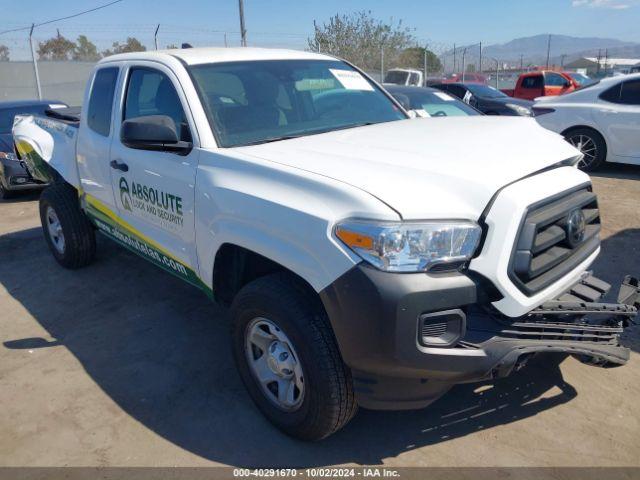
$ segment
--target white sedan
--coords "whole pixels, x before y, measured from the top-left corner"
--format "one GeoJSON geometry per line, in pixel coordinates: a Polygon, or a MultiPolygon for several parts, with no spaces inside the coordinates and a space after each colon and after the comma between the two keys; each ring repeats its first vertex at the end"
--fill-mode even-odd
{"type": "Polygon", "coordinates": [[[581,151],[584,156],[579,165],[582,170],[593,171],[605,162],[623,163],[640,165],[640,73],[610,78],[607,78],[570,93],[560,96],[537,98],[533,108],[537,121],[544,127],[563,135],[565,139],[581,151]]]}

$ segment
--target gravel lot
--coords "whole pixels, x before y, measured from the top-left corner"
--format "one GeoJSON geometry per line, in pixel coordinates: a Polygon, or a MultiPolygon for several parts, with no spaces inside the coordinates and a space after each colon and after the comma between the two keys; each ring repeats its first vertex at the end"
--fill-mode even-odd
{"type": "MultiPolygon", "coordinates": [[[[637,404],[640,397],[640,330],[636,326],[623,339],[634,351],[627,367],[606,370],[585,366],[569,357],[558,366],[557,357],[540,357],[512,377],[488,384],[459,386],[427,410],[408,412],[361,412],[349,426],[330,439],[316,444],[299,443],[277,432],[254,408],[233,366],[227,334],[228,320],[225,311],[210,303],[205,295],[102,238],[96,264],[73,273],[57,266],[47,249],[39,227],[36,195],[23,195],[0,206],[0,466],[196,466],[213,465],[254,466],[324,466],[340,464],[381,464],[396,466],[640,466],[640,421],[637,404]]],[[[603,251],[594,270],[610,283],[619,283],[624,272],[640,275],[640,168],[611,166],[593,178],[604,220],[603,251]]]]}

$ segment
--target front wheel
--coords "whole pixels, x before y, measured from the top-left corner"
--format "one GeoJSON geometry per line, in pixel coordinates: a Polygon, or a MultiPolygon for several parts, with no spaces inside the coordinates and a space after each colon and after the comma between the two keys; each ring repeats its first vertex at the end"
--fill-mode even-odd
{"type": "Polygon", "coordinates": [[[593,171],[600,167],[605,162],[606,156],[606,143],[603,137],[597,132],[589,128],[576,128],[565,133],[565,139],[582,153],[583,157],[578,164],[578,168],[587,172],[593,171]]]}
{"type": "Polygon", "coordinates": [[[40,198],[40,215],[44,236],[53,255],[60,265],[69,269],[76,269],[90,264],[95,256],[96,246],[95,231],[80,207],[77,192],[71,185],[64,183],[55,183],[44,190],[40,198]]]}
{"type": "Polygon", "coordinates": [[[295,277],[279,273],[257,279],[243,288],[234,300],[231,310],[233,321],[233,353],[240,375],[251,397],[259,409],[275,426],[294,437],[306,440],[317,440],[327,437],[341,428],[354,416],[357,410],[350,371],[342,360],[333,333],[321,304],[311,293],[307,293],[295,277]]]}

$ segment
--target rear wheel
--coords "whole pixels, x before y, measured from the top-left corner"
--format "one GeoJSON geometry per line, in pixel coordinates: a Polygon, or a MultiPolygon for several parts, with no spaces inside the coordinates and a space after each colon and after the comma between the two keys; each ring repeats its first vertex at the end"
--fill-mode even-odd
{"type": "Polygon", "coordinates": [[[80,207],[76,190],[71,185],[64,183],[55,183],[44,190],[40,198],[40,215],[44,236],[51,251],[58,263],[66,268],[75,269],[85,266],[92,262],[95,256],[96,246],[94,229],[80,207]]]}
{"type": "Polygon", "coordinates": [[[606,143],[603,137],[595,130],[588,128],[576,128],[565,133],[565,139],[582,153],[583,157],[578,164],[578,168],[584,171],[593,171],[600,167],[605,162],[606,156],[606,143]]]}
{"type": "Polygon", "coordinates": [[[257,279],[246,286],[236,296],[231,309],[233,321],[233,351],[240,375],[255,404],[272,423],[289,435],[306,440],[317,440],[327,437],[341,428],[354,416],[357,410],[350,371],[342,360],[330,325],[320,302],[304,289],[294,276],[278,273],[257,279]]]}

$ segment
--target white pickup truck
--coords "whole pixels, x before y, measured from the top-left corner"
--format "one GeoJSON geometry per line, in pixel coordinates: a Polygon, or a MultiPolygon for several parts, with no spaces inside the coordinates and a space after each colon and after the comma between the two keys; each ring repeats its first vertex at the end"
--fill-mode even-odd
{"type": "Polygon", "coordinates": [[[233,351],[241,377],[257,406],[277,427],[298,438],[320,440],[350,421],[359,406],[380,409],[425,407],[456,384],[504,376],[523,365],[532,354],[564,351],[594,365],[622,365],[630,354],[618,341],[621,331],[636,315],[638,280],[626,277],[616,304],[598,302],[610,287],[587,270],[600,251],[598,205],[588,176],[574,167],[581,155],[559,136],[538,126],[533,119],[478,116],[412,119],[382,88],[354,66],[326,55],[298,51],[210,48],[121,54],[100,60],[90,77],[80,117],[17,117],[13,130],[17,151],[35,178],[52,183],[41,195],[40,210],[43,231],[55,259],[66,268],[86,267],[94,258],[96,230],[208,293],[218,302],[231,306],[233,351]]]}

